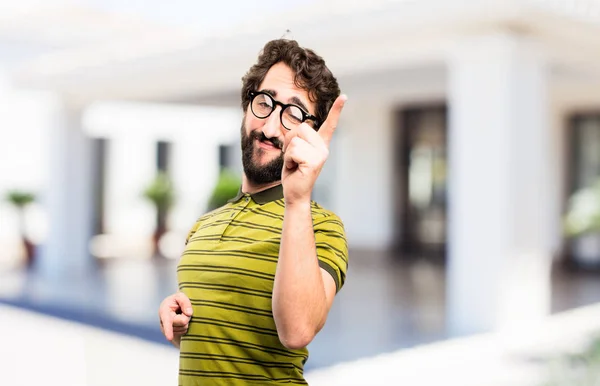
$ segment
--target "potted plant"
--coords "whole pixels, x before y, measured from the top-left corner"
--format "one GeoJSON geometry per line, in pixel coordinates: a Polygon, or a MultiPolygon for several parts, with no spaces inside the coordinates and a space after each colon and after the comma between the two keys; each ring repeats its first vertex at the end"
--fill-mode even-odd
{"type": "Polygon", "coordinates": [[[26,266],[27,268],[31,268],[34,262],[35,248],[34,244],[28,239],[26,232],[25,209],[28,205],[35,201],[35,196],[33,193],[22,191],[14,190],[8,192],[6,196],[7,201],[8,201],[18,209],[19,229],[20,236],[25,250],[26,266]]]}
{"type": "Polygon", "coordinates": [[[600,179],[588,187],[576,191],[570,198],[568,204],[568,210],[565,219],[565,231],[567,236],[571,238],[572,252],[578,265],[586,266],[589,268],[600,268],[600,179]]]}
{"type": "Polygon", "coordinates": [[[156,210],[156,228],[152,238],[153,246],[153,256],[158,257],[162,255],[160,252],[159,243],[160,239],[167,232],[167,219],[168,213],[174,202],[174,190],[171,180],[165,172],[159,172],[151,183],[146,188],[143,193],[144,197],[150,201],[154,206],[156,210]]]}
{"type": "Polygon", "coordinates": [[[241,181],[237,174],[228,168],[223,168],[220,172],[217,182],[213,190],[208,203],[207,210],[210,211],[218,208],[226,204],[228,200],[236,196],[241,186],[241,181]]]}

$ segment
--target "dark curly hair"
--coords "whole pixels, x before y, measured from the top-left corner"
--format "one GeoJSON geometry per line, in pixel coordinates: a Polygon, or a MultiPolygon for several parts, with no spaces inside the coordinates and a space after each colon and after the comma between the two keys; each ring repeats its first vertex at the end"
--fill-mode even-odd
{"type": "Polygon", "coordinates": [[[326,118],[333,103],[340,94],[340,89],[336,79],[327,67],[323,58],[317,55],[314,51],[300,47],[296,40],[278,39],[269,42],[265,45],[259,56],[256,64],[252,66],[242,79],[243,84],[241,92],[242,107],[245,112],[250,102],[250,92],[257,90],[271,67],[277,63],[282,62],[289,66],[295,74],[294,82],[296,86],[307,91],[310,99],[316,106],[315,115],[320,126],[326,118]]]}

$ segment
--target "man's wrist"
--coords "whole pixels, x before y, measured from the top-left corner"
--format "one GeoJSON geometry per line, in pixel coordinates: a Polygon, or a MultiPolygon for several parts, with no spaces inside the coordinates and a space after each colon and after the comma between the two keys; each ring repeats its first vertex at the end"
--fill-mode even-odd
{"type": "Polygon", "coordinates": [[[290,201],[285,201],[285,210],[302,211],[306,211],[306,210],[310,211],[311,207],[311,202],[310,198],[306,199],[302,199],[290,201]]]}

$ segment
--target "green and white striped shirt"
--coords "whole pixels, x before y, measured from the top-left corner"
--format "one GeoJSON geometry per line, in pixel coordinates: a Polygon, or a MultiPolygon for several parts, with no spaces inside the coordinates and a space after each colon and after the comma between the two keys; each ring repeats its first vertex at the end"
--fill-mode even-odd
{"type": "MultiPolygon", "coordinates": [[[[308,356],[308,349],[289,350],[279,340],[272,312],[272,293],[283,223],[284,207],[282,185],[251,195],[240,193],[226,205],[203,216],[195,223],[186,240],[186,247],[177,268],[179,289],[190,298],[194,311],[187,334],[181,338],[179,384],[183,386],[197,385],[268,385],[281,383],[304,384],[303,368],[308,356]]],[[[336,215],[312,202],[312,216],[319,266],[331,274],[339,291],[344,284],[348,263],[348,251],[343,223],[336,215]]]]}

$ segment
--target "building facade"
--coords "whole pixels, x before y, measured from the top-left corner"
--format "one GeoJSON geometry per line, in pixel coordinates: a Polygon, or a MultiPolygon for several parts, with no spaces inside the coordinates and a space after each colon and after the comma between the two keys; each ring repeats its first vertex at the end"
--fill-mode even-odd
{"type": "Polygon", "coordinates": [[[103,225],[121,236],[135,228],[137,240],[150,234],[154,213],[135,194],[162,164],[158,161],[169,147],[169,171],[185,192],[172,220],[180,231],[202,208],[220,166],[219,148],[237,149],[241,79],[265,42],[291,29],[291,37],[324,56],[349,98],[332,145],[331,156],[317,187],[316,198],[343,218],[351,249],[394,250],[404,258],[434,258],[447,263],[448,324],[453,333],[470,333],[534,324],[549,312],[549,276],[552,264],[564,258],[588,269],[600,264],[600,250],[596,235],[569,241],[564,235],[562,221],[571,194],[600,176],[600,56],[596,37],[600,31],[599,21],[588,18],[593,9],[572,9],[552,1],[492,1],[472,3],[456,1],[382,1],[344,5],[333,2],[314,3],[310,9],[281,14],[276,20],[240,26],[221,36],[199,40],[183,49],[164,47],[160,53],[132,55],[121,63],[99,58],[94,63],[71,61],[44,69],[32,65],[15,72],[9,90],[40,89],[52,96],[43,106],[50,138],[43,147],[50,162],[42,184],[49,229],[41,260],[53,268],[80,264],[101,216],[103,225]],[[204,164],[203,175],[189,175],[189,164],[204,164]],[[208,117],[222,112],[218,121],[208,117]]]}

